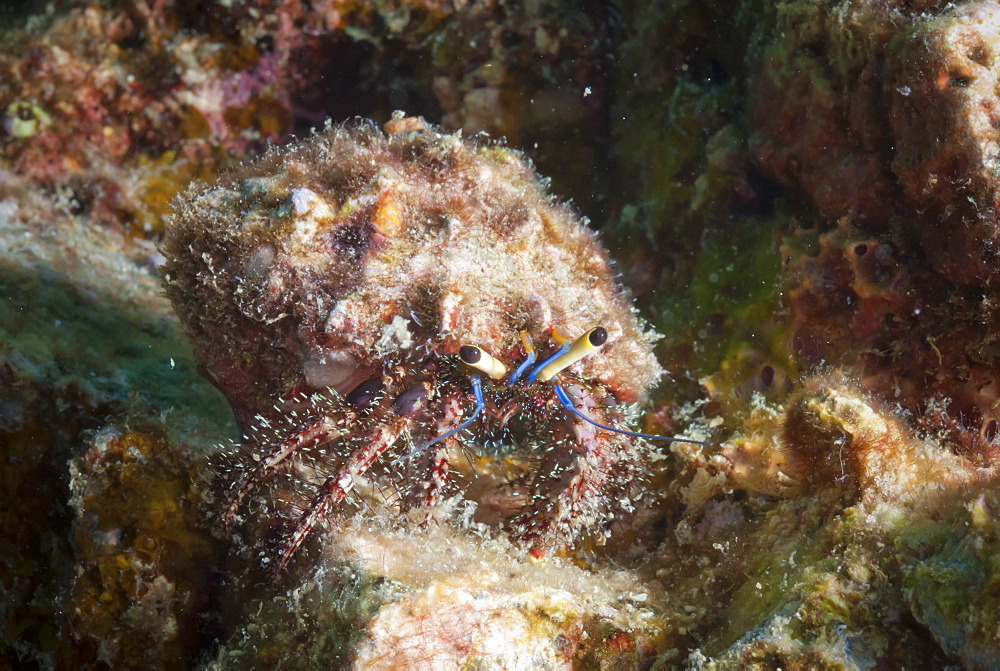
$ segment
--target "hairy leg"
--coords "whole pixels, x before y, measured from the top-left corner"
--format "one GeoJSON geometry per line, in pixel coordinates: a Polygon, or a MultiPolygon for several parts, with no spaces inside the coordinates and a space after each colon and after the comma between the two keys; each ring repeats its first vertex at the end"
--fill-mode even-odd
{"type": "Polygon", "coordinates": [[[324,416],[287,436],[279,442],[263,457],[259,459],[253,469],[238,481],[228,504],[221,515],[222,524],[227,527],[231,525],[232,521],[246,497],[280,465],[299,452],[329,442],[339,436],[338,422],[332,417],[324,416]]]}
{"type": "Polygon", "coordinates": [[[294,531],[281,551],[275,572],[282,571],[318,522],[326,516],[330,510],[342,502],[355,486],[355,478],[363,476],[375,461],[392,446],[400,435],[411,427],[414,420],[410,417],[401,417],[381,425],[361,441],[361,445],[351,453],[342,468],[328,478],[321,487],[319,494],[299,520],[294,531]]]}

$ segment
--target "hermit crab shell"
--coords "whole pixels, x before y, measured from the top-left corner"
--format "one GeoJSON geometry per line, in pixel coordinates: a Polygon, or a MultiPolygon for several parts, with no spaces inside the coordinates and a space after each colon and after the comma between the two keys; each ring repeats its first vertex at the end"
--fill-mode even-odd
{"type": "Polygon", "coordinates": [[[570,207],[546,194],[546,183],[522,154],[489,140],[442,133],[416,119],[395,118],[385,133],[367,121],[332,126],[235,169],[215,184],[194,186],[179,198],[163,243],[165,288],[198,351],[204,373],[226,394],[242,422],[301,392],[331,387],[344,394],[391,365],[428,366],[472,343],[503,361],[524,357],[523,330],[543,355],[555,345],[553,332],[572,339],[598,324],[608,329],[608,341],[597,354],[574,365],[578,376],[606,385],[623,402],[639,401],[662,372],[652,353],[653,334],[641,327],[616,281],[607,254],[583,220],[570,207]]]}

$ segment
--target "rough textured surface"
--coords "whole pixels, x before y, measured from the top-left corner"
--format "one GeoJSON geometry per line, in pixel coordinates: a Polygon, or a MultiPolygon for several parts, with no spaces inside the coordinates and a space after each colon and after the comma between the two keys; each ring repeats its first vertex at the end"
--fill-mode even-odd
{"type": "Polygon", "coordinates": [[[995,63],[1000,33],[1000,14],[993,2],[968,2],[950,6],[938,13],[921,13],[918,8],[890,2],[794,3],[781,4],[754,69],[751,93],[753,126],[749,144],[763,170],[781,182],[801,188],[827,220],[845,216],[876,231],[896,224],[895,217],[916,236],[937,271],[958,282],[983,284],[995,280],[997,225],[996,128],[998,97],[995,63]]]}
{"type": "Polygon", "coordinates": [[[832,220],[849,214],[874,226],[884,226],[897,199],[897,183],[888,166],[892,143],[884,107],[884,91],[879,62],[888,42],[906,21],[900,11],[891,9],[888,3],[792,3],[776,6],[773,26],[769,27],[752,73],[751,94],[752,132],[749,137],[750,149],[761,168],[773,178],[802,189],[825,218],[832,220]]]}
{"type": "MultiPolygon", "coordinates": [[[[426,507],[436,503],[455,457],[459,419],[482,411],[486,428],[471,426],[465,449],[503,461],[537,464],[498,479],[506,495],[487,494],[497,512],[532,549],[576,540],[580,530],[593,530],[633,508],[626,483],[642,476],[641,448],[630,438],[588,425],[562,408],[551,384],[530,371],[516,379],[513,370],[537,348],[541,362],[563,342],[601,328],[601,346],[557,377],[571,400],[604,425],[623,424],[623,405],[641,400],[662,372],[652,353],[652,334],[642,329],[613,278],[608,257],[579,216],[547,194],[541,180],[523,156],[500,145],[441,133],[418,119],[399,116],[387,124],[388,134],[366,123],[332,127],[182,195],[162,246],[164,285],[199,352],[208,378],[226,394],[255,446],[253,461],[237,467],[231,500],[220,516],[227,525],[252,490],[287,473],[305,482],[304,515],[295,504],[252,506],[251,519],[275,514],[301,518],[277,560],[281,569],[313,526],[338,509],[360,479],[385,471],[378,485],[405,500],[421,497],[426,507]],[[509,374],[475,376],[483,391],[475,392],[457,353],[470,345],[506,364],[509,374]],[[481,408],[473,410],[476,392],[486,397],[481,408]]],[[[295,501],[281,486],[270,498],[295,501]]]]}
{"type": "Polygon", "coordinates": [[[641,331],[612,277],[610,262],[593,235],[568,207],[553,200],[531,167],[518,153],[497,145],[440,133],[430,128],[385,134],[369,125],[332,128],[228,174],[223,181],[187,192],[178,202],[177,214],[163,242],[165,287],[195,342],[199,343],[208,375],[224,391],[242,419],[264,411],[291,391],[335,388],[345,394],[381,368],[381,358],[405,363],[456,354],[461,344],[474,344],[510,363],[522,348],[519,333],[524,329],[540,349],[547,347],[556,328],[573,339],[598,324],[607,327],[610,336],[600,355],[580,362],[581,375],[601,381],[626,403],[640,399],[662,371],[650,352],[651,335],[641,331]]]}
{"type": "Polygon", "coordinates": [[[219,545],[197,521],[209,443],[231,437],[231,414],[220,394],[198,380],[189,347],[184,343],[155,275],[155,249],[68,213],[64,201],[8,174],[0,214],[0,281],[4,298],[0,312],[0,440],[5,497],[0,516],[5,551],[0,568],[5,604],[0,621],[1,665],[11,668],[34,664],[41,668],[69,668],[88,663],[163,665],[163,660],[183,657],[206,642],[211,634],[200,619],[212,597],[211,575],[190,569],[192,557],[206,566],[219,561],[219,545]]]}
{"type": "Polygon", "coordinates": [[[611,238],[631,251],[626,276],[666,336],[659,350],[667,367],[689,371],[668,380],[668,388],[696,399],[699,386],[708,393],[707,423],[733,431],[721,451],[676,449],[683,462],[669,486],[683,502],[674,537],[663,545],[672,592],[683,591],[696,572],[707,587],[704,604],[722,593],[728,616],[706,614],[690,664],[728,668],[739,665],[852,668],[882,663],[925,665],[929,659],[988,668],[999,652],[978,636],[989,596],[960,605],[935,583],[945,536],[966,539],[948,546],[960,592],[983,579],[977,555],[957,549],[991,542],[968,537],[966,512],[993,498],[996,488],[996,297],[991,259],[996,224],[993,212],[992,50],[999,37],[988,5],[979,3],[799,2],[719,8],[684,1],[629,7],[637,31],[624,40],[615,119],[624,165],[631,168],[622,216],[611,238]],[[857,534],[853,514],[875,507],[906,521],[857,534]],[[858,457],[861,426],[895,427],[858,457]],[[872,423],[848,419],[838,408],[864,408],[872,423]],[[736,569],[751,578],[730,579],[736,569]],[[904,624],[912,615],[922,627],[904,624]]]}
{"type": "Polygon", "coordinates": [[[288,594],[293,608],[282,605],[250,613],[215,658],[223,666],[239,652],[243,667],[273,661],[275,652],[299,669],[322,664],[340,664],[351,658],[359,668],[408,668],[459,667],[475,663],[492,668],[555,668],[577,663],[591,666],[607,660],[628,664],[649,664],[665,642],[660,601],[640,574],[626,570],[592,572],[562,561],[525,562],[521,552],[502,539],[493,539],[488,528],[471,524],[461,534],[443,525],[414,533],[413,528],[400,527],[393,517],[354,517],[340,530],[325,536],[323,555],[288,594]],[[310,657],[296,661],[281,650],[294,645],[310,657]],[[340,628],[324,634],[324,628],[339,620],[340,628]]]}
{"type": "MultiPolygon", "coordinates": [[[[0,474],[7,495],[0,508],[1,667],[228,668],[411,661],[429,666],[774,668],[993,667],[997,666],[998,429],[996,243],[996,19],[992,3],[876,0],[570,3],[547,0],[498,3],[158,0],[50,3],[0,2],[0,474]],[[292,577],[277,581],[256,571],[260,559],[218,534],[219,487],[231,459],[245,465],[248,454],[219,455],[238,430],[222,398],[202,380],[157,284],[158,241],[170,198],[192,178],[205,180],[323,122],[361,116],[384,122],[400,107],[453,131],[505,134],[602,233],[643,315],[664,335],[655,349],[665,374],[643,423],[660,434],[694,427],[718,444],[650,450],[643,462],[648,495],[613,527],[605,545],[577,542],[565,556],[535,561],[480,516],[510,502],[473,477],[502,478],[527,464],[502,464],[490,455],[454,459],[456,479],[429,519],[420,506],[405,514],[367,485],[354,491],[359,508],[313,534],[292,577]]],[[[296,363],[287,377],[259,381],[280,392],[305,372],[296,363]]],[[[287,483],[279,476],[249,498],[262,503],[287,483]]]]}
{"type": "Polygon", "coordinates": [[[961,282],[994,282],[1000,257],[998,200],[1000,193],[996,167],[1000,156],[1000,95],[996,65],[1000,49],[1000,9],[993,2],[971,2],[952,7],[938,16],[917,19],[893,40],[887,55],[884,89],[894,142],[892,168],[909,200],[920,210],[919,223],[923,248],[938,271],[961,282]]]}

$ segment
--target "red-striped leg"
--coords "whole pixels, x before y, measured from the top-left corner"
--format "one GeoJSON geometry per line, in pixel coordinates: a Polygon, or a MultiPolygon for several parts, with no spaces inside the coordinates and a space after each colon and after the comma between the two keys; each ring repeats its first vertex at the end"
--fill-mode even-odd
{"type": "Polygon", "coordinates": [[[353,451],[342,468],[324,482],[317,497],[299,520],[295,530],[283,548],[275,568],[276,573],[283,570],[318,522],[326,516],[330,510],[341,503],[355,486],[355,478],[361,477],[382,454],[392,446],[400,435],[412,426],[414,420],[409,417],[402,417],[383,425],[367,436],[360,447],[353,451]]]}
{"type": "Polygon", "coordinates": [[[298,452],[320,445],[336,438],[339,434],[335,421],[329,417],[324,417],[291,434],[276,445],[269,453],[259,460],[254,468],[242,479],[221,516],[222,525],[229,526],[246,497],[276,468],[298,452]]]}
{"type": "MultiPolygon", "coordinates": [[[[450,465],[449,457],[458,441],[457,433],[442,440],[428,448],[428,453],[426,467],[430,475],[430,479],[422,481],[423,491],[416,494],[421,497],[423,507],[425,512],[422,524],[426,525],[430,521],[432,509],[438,504],[441,494],[447,483],[450,465]]],[[[442,404],[444,408],[444,417],[436,424],[439,434],[445,434],[459,425],[463,419],[461,403],[457,397],[453,396],[446,399],[442,404]]]]}

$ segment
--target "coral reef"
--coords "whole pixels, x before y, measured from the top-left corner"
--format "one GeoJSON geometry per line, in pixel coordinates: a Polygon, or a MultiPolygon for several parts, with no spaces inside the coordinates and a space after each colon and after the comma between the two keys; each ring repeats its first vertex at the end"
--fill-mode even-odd
{"type": "MultiPolygon", "coordinates": [[[[0,3],[0,473],[7,493],[0,510],[0,667],[259,668],[259,666],[561,668],[996,668],[998,495],[995,66],[1000,30],[993,2],[789,1],[593,3],[379,1],[60,0],[0,3]],[[541,355],[598,324],[586,314],[563,315],[573,323],[565,335],[508,320],[502,301],[494,319],[441,344],[444,365],[420,378],[411,366],[391,376],[386,392],[360,386],[348,405],[323,389],[355,361],[321,361],[323,326],[281,331],[315,308],[276,291],[270,305],[292,309],[270,326],[236,311],[215,314],[238,325],[227,332],[245,358],[219,341],[206,345],[205,370],[227,375],[236,424],[224,398],[202,379],[157,280],[169,201],[192,180],[234,182],[285,155],[267,144],[287,142],[327,119],[373,118],[379,125],[397,108],[423,115],[447,132],[437,138],[530,192],[528,202],[546,190],[522,170],[522,155],[487,140],[453,139],[485,130],[523,152],[600,229],[621,278],[602,274],[601,287],[622,281],[662,337],[621,359],[598,350],[572,367],[563,379],[585,378],[578,401],[615,427],[635,423],[634,412],[598,405],[607,389],[637,401],[663,367],[643,432],[692,430],[716,442],[668,446],[587,434],[551,394],[508,392],[482,378],[484,401],[539,403],[538,423],[508,427],[517,434],[629,443],[627,502],[605,513],[595,532],[537,558],[497,529],[533,487],[539,460],[487,451],[448,458],[449,486],[427,465],[435,446],[359,480],[331,525],[316,525],[279,580],[260,571],[320,486],[345,444],[245,478],[255,450],[218,448],[246,429],[252,440],[282,444],[311,414],[363,415],[368,428],[390,416],[419,416],[421,434],[392,459],[469,418],[476,401],[459,349],[465,343],[512,367],[524,360],[530,341],[541,355]],[[233,480],[250,484],[234,515],[234,540],[217,532],[233,480]],[[424,383],[457,391],[452,404],[423,398],[424,383]]],[[[334,199],[320,186],[295,184],[258,212],[288,207],[261,229],[275,250],[245,267],[244,285],[258,289],[275,263],[317,270],[336,258],[280,256],[308,234],[349,216],[360,234],[335,241],[335,249],[357,248],[358,271],[387,250],[375,241],[421,207],[405,191],[376,199],[374,184],[427,179],[424,169],[360,179],[353,202],[334,199]],[[288,247],[292,222],[314,222],[288,247]]],[[[367,361],[416,351],[426,338],[412,318],[383,303],[389,321],[369,320],[362,344],[338,346],[367,361]]],[[[556,276],[543,234],[517,244],[500,234],[490,246],[494,257],[526,257],[548,290],[577,283],[556,276]]],[[[520,285],[454,277],[459,293],[506,294],[520,285]]],[[[421,128],[398,122],[380,143],[417,146],[421,128]]],[[[463,433],[482,443],[502,421],[485,410],[463,433]]],[[[469,194],[500,193],[502,185],[469,179],[469,194]]],[[[556,305],[580,304],[569,289],[556,305]]]]}
{"type": "MultiPolygon", "coordinates": [[[[259,151],[268,142],[286,139],[297,118],[316,122],[331,114],[342,118],[363,113],[384,118],[401,103],[444,113],[444,123],[471,132],[485,130],[529,141],[549,132],[568,138],[584,165],[596,163],[586,139],[599,120],[580,93],[587,86],[600,93],[602,75],[594,61],[602,41],[599,25],[585,13],[547,4],[510,10],[474,5],[463,13],[435,2],[401,4],[268,2],[259,10],[247,4],[196,0],[124,0],[112,3],[71,3],[66,13],[49,19],[45,30],[12,32],[0,54],[0,165],[47,188],[64,190],[79,212],[104,225],[121,227],[135,235],[159,234],[170,198],[191,179],[211,179],[223,168],[259,151]],[[391,74],[361,71],[364,44],[387,51],[406,64],[391,74]],[[346,109],[338,88],[324,82],[352,78],[372,80],[359,88],[375,89],[365,100],[354,94],[346,109]],[[470,44],[465,35],[482,35],[470,44]]],[[[562,178],[585,188],[594,180],[583,171],[562,178]]]]}
{"type": "Polygon", "coordinates": [[[998,143],[997,118],[998,95],[995,62],[1000,46],[1000,14],[992,2],[969,2],[951,7],[937,16],[917,18],[894,38],[886,53],[886,69],[883,82],[886,111],[891,124],[894,152],[891,167],[909,201],[920,213],[916,221],[925,253],[940,273],[959,282],[988,283],[996,278],[998,256],[998,196],[1000,189],[995,170],[998,143]]]}
{"type": "Polygon", "coordinates": [[[199,626],[199,619],[207,610],[214,592],[211,573],[189,571],[190,563],[219,564],[222,550],[197,523],[205,456],[196,451],[166,444],[156,426],[140,431],[107,427],[93,434],[88,450],[70,463],[70,506],[75,514],[71,536],[78,568],[65,602],[78,656],[159,665],[203,643],[212,630],[199,626]]]}
{"type": "Polygon", "coordinates": [[[172,39],[165,39],[154,14],[137,15],[142,3],[133,3],[133,13],[94,6],[75,9],[39,34],[24,34],[0,54],[2,126],[2,164],[9,170],[44,188],[64,191],[74,210],[95,222],[142,235],[159,231],[170,197],[190,179],[211,177],[217,169],[267,139],[279,139],[290,127],[288,92],[274,56],[253,53],[247,62],[217,60],[217,46],[201,33],[171,33],[172,39]],[[252,111],[250,123],[242,127],[232,116],[232,110],[252,111]]]}
{"type": "Polygon", "coordinates": [[[754,72],[759,79],[752,84],[753,133],[749,142],[761,168],[776,179],[801,189],[828,221],[845,215],[873,231],[899,225],[899,235],[916,237],[936,270],[956,282],[984,284],[996,278],[996,243],[995,108],[997,104],[994,62],[998,31],[996,7],[992,3],[964,2],[934,14],[894,3],[864,2],[860,3],[788,3],[780,7],[754,72]]]}
{"type": "MultiPolygon", "coordinates": [[[[702,519],[689,531],[689,543],[707,543],[719,540],[720,512],[729,525],[724,538],[744,538],[742,552],[751,556],[742,566],[755,568],[730,594],[742,619],[727,635],[717,632],[703,649],[719,655],[720,664],[774,663],[847,667],[875,665],[883,660],[920,665],[923,654],[947,663],[906,620],[911,614],[925,624],[931,619],[913,599],[913,584],[939,564],[940,542],[960,529],[961,544],[976,544],[966,527],[978,508],[982,527],[972,535],[995,533],[995,521],[982,502],[996,490],[997,468],[983,468],[932,438],[914,436],[906,420],[860,391],[858,384],[835,372],[811,378],[778,418],[761,405],[755,427],[724,450],[728,478],[722,490],[746,492],[742,515],[706,506],[702,519]],[[777,421],[783,427],[780,442],[768,435],[777,421]],[[779,591],[764,587],[777,579],[787,588],[779,591]]],[[[976,667],[993,654],[981,638],[963,635],[959,657],[976,667]]],[[[957,623],[969,615],[953,611],[930,624],[936,635],[960,625],[971,634],[980,624],[975,617],[968,626],[957,623]]],[[[961,581],[981,580],[978,560],[954,566],[961,581]]],[[[994,610],[993,597],[984,595],[968,612],[994,610]]],[[[944,645],[948,653],[958,653],[957,644],[944,645]]],[[[933,579],[921,585],[933,594],[933,579]]]]}
{"type": "Polygon", "coordinates": [[[208,564],[217,561],[213,536],[195,524],[200,473],[208,453],[207,437],[228,438],[231,416],[222,397],[197,379],[189,347],[182,341],[155,275],[153,246],[90,223],[26,180],[8,174],[2,189],[0,283],[5,293],[0,312],[0,439],[5,497],[0,519],[5,550],[0,567],[5,606],[0,624],[0,665],[8,667],[72,668],[90,659],[115,664],[143,660],[155,665],[202,645],[198,615],[206,609],[208,575],[189,569],[193,555],[208,564]]]}
{"type": "MultiPolygon", "coordinates": [[[[634,169],[613,239],[630,253],[628,279],[666,336],[658,352],[667,367],[680,371],[667,388],[696,399],[699,385],[710,397],[701,407],[709,424],[734,430],[721,451],[674,449],[685,463],[669,475],[680,506],[674,518],[681,549],[666,543],[664,566],[680,566],[672,592],[684,589],[683,573],[717,563],[723,567],[715,584],[733,597],[730,622],[702,621],[701,650],[687,659],[692,666],[849,667],[885,664],[963,663],[980,669],[995,665],[999,650],[985,638],[993,598],[971,588],[983,581],[982,537],[968,534],[969,514],[995,495],[996,442],[994,241],[992,100],[994,8],[984,3],[789,2],[765,7],[750,2],[723,9],[682,2],[627,7],[626,19],[641,27],[618,51],[626,58],[616,119],[623,160],[634,169]],[[897,524],[845,535],[837,520],[875,506],[897,524]],[[850,604],[853,619],[816,618],[809,593],[850,604]],[[952,602],[936,576],[944,556],[956,556],[953,577],[969,603],[952,602]],[[856,453],[858,428],[885,424],[881,449],[856,453]],[[860,424],[832,406],[833,398],[871,419],[860,424]],[[879,579],[844,575],[854,566],[879,579]],[[738,570],[752,578],[747,582],[725,580],[738,570]],[[887,485],[884,504],[868,497],[887,485]],[[670,24],[704,29],[670,31],[670,24]],[[734,38],[746,49],[726,49],[734,38]]],[[[676,405],[664,404],[663,417],[676,413],[676,405]]]]}

